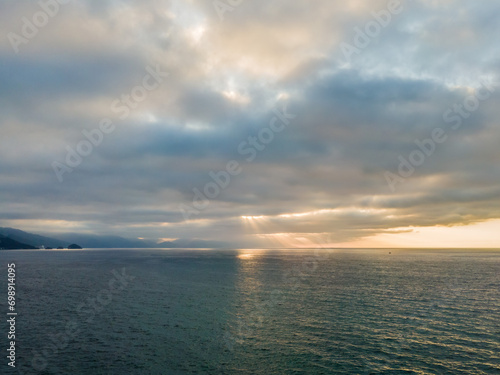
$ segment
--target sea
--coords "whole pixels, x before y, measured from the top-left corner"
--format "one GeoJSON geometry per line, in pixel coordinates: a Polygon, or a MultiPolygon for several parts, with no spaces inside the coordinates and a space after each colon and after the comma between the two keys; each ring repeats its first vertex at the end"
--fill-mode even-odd
{"type": "Polygon", "coordinates": [[[1,374],[262,374],[500,374],[500,250],[408,249],[239,249],[228,250],[192,249],[91,249],[87,250],[26,250],[0,251],[0,312],[3,316],[1,374]],[[15,270],[13,308],[9,311],[8,291],[9,267],[15,270]],[[13,315],[15,339],[8,340],[13,315]],[[9,357],[12,340],[14,344],[14,362],[9,357]]]}

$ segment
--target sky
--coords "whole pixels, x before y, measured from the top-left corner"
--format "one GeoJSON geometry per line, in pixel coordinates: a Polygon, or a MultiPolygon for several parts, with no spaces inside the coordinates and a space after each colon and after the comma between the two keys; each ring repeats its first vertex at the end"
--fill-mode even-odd
{"type": "Polygon", "coordinates": [[[176,239],[221,240],[238,247],[500,247],[499,74],[500,1],[430,0],[387,1],[277,0],[192,0],[94,1],[46,0],[38,2],[0,1],[0,225],[45,234],[71,232],[141,238],[157,242],[176,239]]]}

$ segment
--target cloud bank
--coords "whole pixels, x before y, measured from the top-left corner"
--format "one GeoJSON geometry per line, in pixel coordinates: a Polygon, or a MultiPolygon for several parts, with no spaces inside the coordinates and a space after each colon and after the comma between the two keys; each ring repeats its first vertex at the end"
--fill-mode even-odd
{"type": "Polygon", "coordinates": [[[4,2],[0,5],[0,61],[0,145],[0,224],[43,233],[76,232],[146,238],[152,240],[184,238],[231,241],[236,246],[305,246],[312,243],[347,244],[381,235],[395,235],[421,227],[452,227],[500,219],[499,86],[499,48],[493,37],[499,33],[500,4],[459,1],[314,1],[221,1],[217,9],[212,2],[147,0],[139,3],[123,0],[94,2],[45,0],[38,3],[4,2]],[[207,198],[203,188],[233,160],[242,171],[231,176],[229,184],[219,181],[219,193],[207,198]],[[447,138],[428,154],[417,145],[431,137],[439,128],[447,138]],[[274,131],[269,124],[284,107],[295,117],[287,123],[277,118],[274,131]],[[182,207],[194,207],[198,198],[197,213],[183,216],[182,207]],[[402,159],[415,170],[408,175],[401,174],[402,159]],[[420,150],[425,160],[410,159],[413,151],[420,150]],[[357,51],[346,55],[347,44],[357,51]],[[54,162],[65,170],[54,171],[54,162]]]}

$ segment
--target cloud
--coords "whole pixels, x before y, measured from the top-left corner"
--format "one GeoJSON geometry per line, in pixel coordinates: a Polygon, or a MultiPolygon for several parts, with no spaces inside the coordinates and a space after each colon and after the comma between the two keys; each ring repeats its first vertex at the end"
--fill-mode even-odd
{"type": "MultiPolygon", "coordinates": [[[[466,225],[500,217],[499,197],[498,108],[498,47],[490,37],[498,34],[496,18],[500,8],[492,3],[478,5],[463,1],[403,1],[403,9],[368,46],[346,63],[340,45],[353,42],[356,27],[361,28],[387,6],[387,1],[361,2],[302,1],[244,2],[221,20],[210,1],[150,1],[138,3],[129,1],[75,2],[60,7],[60,12],[16,54],[6,37],[0,47],[0,110],[0,157],[1,225],[54,234],[65,228],[69,231],[150,238],[200,238],[260,246],[285,235],[295,245],[303,238],[329,237],[334,243],[344,243],[382,234],[405,232],[414,227],[466,225]],[[406,158],[417,147],[414,141],[428,138],[437,127],[447,130],[448,139],[394,192],[390,191],[383,173],[397,170],[401,156],[406,158]],[[229,160],[237,160],[244,170],[191,221],[184,221],[178,204],[191,205],[194,192],[212,180],[209,173],[223,170],[229,160]],[[59,184],[51,165],[53,161],[64,163],[68,146],[74,149],[83,138],[82,131],[96,129],[103,118],[111,118],[116,128],[59,184]],[[297,117],[248,163],[237,148],[268,125],[276,109],[285,106],[297,117]],[[122,120],[111,104],[141,83],[148,66],[159,66],[170,75],[122,120]],[[475,92],[485,82],[497,89],[454,132],[443,119],[443,113],[475,92]],[[263,216],[261,220],[244,220],[241,216],[263,216]]],[[[21,33],[22,17],[32,17],[39,6],[14,3],[1,5],[0,31],[21,33]]]]}

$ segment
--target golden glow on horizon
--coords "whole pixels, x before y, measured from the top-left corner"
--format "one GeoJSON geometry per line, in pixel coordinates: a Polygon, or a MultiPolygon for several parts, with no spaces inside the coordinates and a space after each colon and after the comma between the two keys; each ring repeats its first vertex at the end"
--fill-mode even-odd
{"type": "Polygon", "coordinates": [[[440,248],[445,247],[468,248],[500,248],[500,241],[499,237],[500,229],[500,220],[496,219],[465,226],[460,226],[446,227],[442,226],[398,228],[399,229],[409,229],[412,231],[391,234],[389,233],[384,233],[371,237],[369,242],[375,245],[369,247],[415,247],[440,248]]]}
{"type": "Polygon", "coordinates": [[[164,242],[169,242],[177,240],[177,238],[158,238],[158,240],[156,241],[158,244],[164,242]]]}
{"type": "MultiPolygon", "coordinates": [[[[500,248],[500,242],[498,234],[500,230],[500,220],[492,220],[471,225],[448,227],[443,226],[423,227],[405,227],[388,229],[386,232],[361,238],[351,241],[335,241],[334,233],[306,233],[282,232],[270,233],[274,229],[278,229],[278,225],[273,225],[272,219],[282,218],[291,219],[327,212],[333,212],[338,210],[321,210],[294,214],[284,214],[276,216],[241,216],[248,233],[268,244],[272,247],[295,248],[337,247],[358,248],[383,248],[387,247],[406,248],[444,248],[448,247],[465,248],[500,248]]],[[[382,210],[359,209],[358,212],[369,213],[382,210]]]]}

